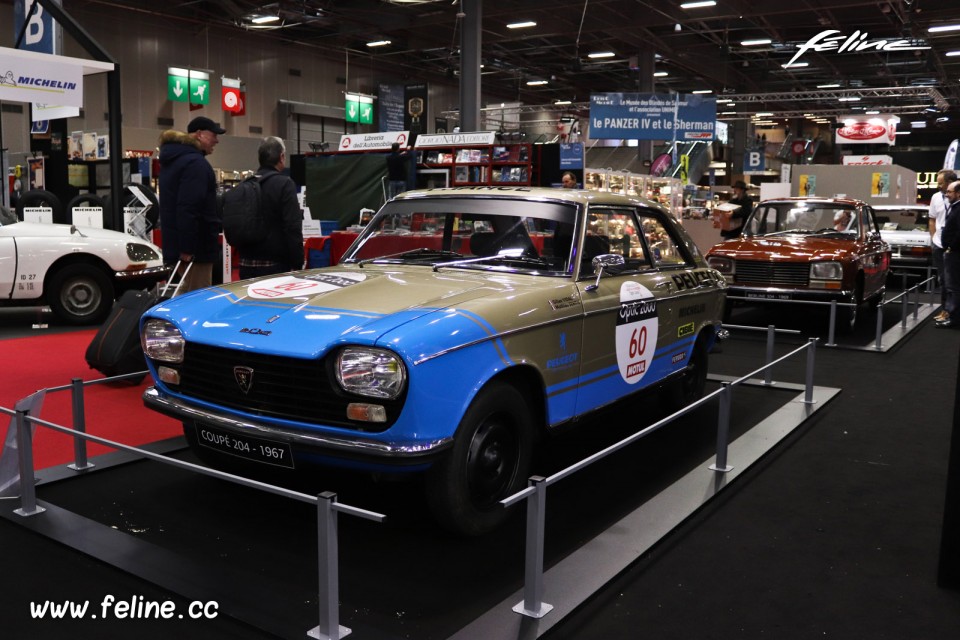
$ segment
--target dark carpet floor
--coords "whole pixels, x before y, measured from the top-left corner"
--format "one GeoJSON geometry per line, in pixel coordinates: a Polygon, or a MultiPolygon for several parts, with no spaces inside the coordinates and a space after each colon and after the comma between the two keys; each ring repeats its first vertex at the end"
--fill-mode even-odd
{"type": "MultiPolygon", "coordinates": [[[[840,395],[735,483],[545,636],[549,640],[642,638],[675,639],[848,638],[942,640],[960,638],[960,591],[937,586],[960,338],[960,331],[937,330],[928,321],[888,353],[818,348],[815,383],[843,389],[840,395]]],[[[184,612],[190,601],[53,541],[0,517],[0,597],[4,601],[1,638],[263,638],[266,634],[224,615],[211,620],[36,621],[29,616],[31,602],[89,599],[96,610],[107,593],[120,599],[169,600],[184,612]]],[[[370,581],[371,601],[384,600],[383,611],[349,610],[344,616],[375,618],[377,634],[358,626],[351,638],[420,638],[431,636],[394,605],[401,597],[442,600],[447,584],[410,596],[408,584],[429,584],[431,572],[494,585],[500,592],[477,595],[477,615],[513,591],[519,571],[518,522],[492,541],[462,545],[436,534],[415,509],[409,517],[384,532],[349,524],[343,568],[370,554],[385,565],[382,581],[370,581]],[[453,569],[458,557],[480,555],[484,576],[453,569]],[[485,573],[512,576],[504,586],[485,573]],[[427,538],[411,554],[409,540],[427,538]],[[357,545],[369,535],[369,546],[357,545]]],[[[225,560],[261,552],[254,540],[238,549],[239,515],[211,515],[223,529],[190,541],[179,522],[190,520],[190,507],[168,523],[167,538],[185,537],[176,543],[225,560]]],[[[95,507],[69,503],[72,482],[40,489],[40,497],[123,529],[148,517],[147,508],[126,506],[121,499],[95,507]]],[[[740,375],[763,365],[765,346],[761,337],[738,333],[711,357],[711,374],[740,375]]],[[[217,500],[215,485],[176,477],[163,485],[171,497],[196,491],[196,500],[211,508],[217,500]]],[[[298,559],[306,585],[271,597],[288,602],[291,613],[315,606],[302,600],[316,563],[313,556],[298,559]]],[[[113,480],[122,492],[158,500],[163,492],[149,487],[152,469],[138,472],[137,481],[113,480]]],[[[311,518],[298,507],[272,515],[271,502],[257,500],[248,508],[252,518],[311,518]]],[[[778,366],[774,379],[803,381],[803,359],[778,366]]],[[[748,391],[734,397],[733,413],[750,414],[758,400],[748,391]]],[[[278,581],[284,567],[259,567],[266,588],[278,581]]],[[[803,343],[802,336],[779,343],[780,354],[803,343]]],[[[592,507],[600,517],[616,518],[617,507],[592,507]]],[[[387,502],[405,499],[397,488],[380,498],[387,502]]],[[[596,489],[604,490],[604,472],[593,472],[596,489]]],[[[455,629],[457,622],[440,616],[441,623],[455,629]]],[[[565,536],[555,530],[548,545],[565,536]]]]}

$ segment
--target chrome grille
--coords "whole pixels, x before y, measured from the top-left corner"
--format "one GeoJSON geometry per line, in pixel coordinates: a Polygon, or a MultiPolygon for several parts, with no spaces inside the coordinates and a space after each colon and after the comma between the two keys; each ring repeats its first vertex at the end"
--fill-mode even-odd
{"type": "Polygon", "coordinates": [[[746,261],[736,260],[735,283],[779,287],[807,287],[809,283],[809,263],[782,263],[755,261],[746,261]]]}
{"type": "Polygon", "coordinates": [[[325,361],[309,360],[220,348],[187,342],[181,373],[181,384],[176,389],[187,396],[221,406],[265,417],[344,427],[370,432],[386,430],[396,419],[402,406],[402,398],[391,402],[350,396],[340,391],[332,377],[333,373],[325,361]],[[385,406],[387,413],[387,423],[358,423],[346,419],[346,407],[349,402],[373,402],[385,406]],[[234,367],[248,367],[253,370],[252,383],[248,393],[244,394],[235,376],[234,367]]]}

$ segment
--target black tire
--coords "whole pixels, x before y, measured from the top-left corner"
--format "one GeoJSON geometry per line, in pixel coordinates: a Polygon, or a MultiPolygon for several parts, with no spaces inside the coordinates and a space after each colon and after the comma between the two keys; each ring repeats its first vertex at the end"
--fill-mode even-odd
{"type": "Polygon", "coordinates": [[[63,209],[60,199],[54,194],[48,191],[36,189],[38,190],[30,190],[21,195],[17,203],[16,211],[19,219],[23,221],[23,209],[27,207],[32,207],[45,206],[51,208],[54,221],[59,220],[63,209]]]}
{"type": "Polygon", "coordinates": [[[679,380],[673,381],[662,396],[664,408],[671,413],[678,411],[698,400],[703,396],[705,390],[709,357],[706,337],[701,333],[696,340],[685,368],[679,380]]]}
{"type": "Polygon", "coordinates": [[[101,269],[88,263],[64,265],[48,277],[45,286],[45,297],[53,312],[62,320],[71,324],[79,325],[99,323],[107,317],[114,300],[114,289],[108,275],[101,269]]]}
{"type": "Polygon", "coordinates": [[[68,203],[66,208],[67,210],[68,218],[72,223],[72,217],[73,209],[80,206],[89,207],[99,207],[103,208],[106,214],[106,208],[103,198],[95,194],[81,194],[72,198],[68,203]]]}
{"type": "Polygon", "coordinates": [[[524,488],[529,473],[535,426],[533,414],[523,394],[518,390],[502,382],[493,382],[483,389],[472,402],[458,427],[453,446],[446,456],[428,471],[426,479],[427,501],[435,518],[444,528],[459,534],[476,536],[493,530],[507,518],[508,512],[498,501],[524,488]]]}
{"type": "Polygon", "coordinates": [[[862,284],[859,282],[852,299],[844,301],[852,304],[850,306],[838,307],[837,318],[837,324],[839,331],[846,334],[850,334],[854,331],[859,313],[859,306],[862,302],[862,284]]]}

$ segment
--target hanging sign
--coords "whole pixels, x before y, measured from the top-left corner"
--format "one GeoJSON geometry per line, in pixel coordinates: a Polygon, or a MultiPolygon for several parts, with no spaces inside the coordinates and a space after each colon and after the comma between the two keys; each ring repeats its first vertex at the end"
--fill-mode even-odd
{"type": "Polygon", "coordinates": [[[168,71],[168,101],[188,102],[192,105],[204,105],[209,104],[209,76],[207,72],[189,69],[170,67],[168,71]]]}
{"type": "Polygon", "coordinates": [[[873,144],[878,143],[893,145],[896,139],[896,125],[899,121],[899,117],[892,115],[881,115],[868,118],[862,115],[851,116],[838,118],[843,124],[836,132],[836,143],[841,144],[873,144]]]}
{"type": "Polygon", "coordinates": [[[38,103],[77,107],[83,107],[83,68],[75,64],[68,64],[58,61],[58,56],[43,54],[24,55],[19,51],[21,55],[0,57],[0,100],[38,103]]]}
{"type": "Polygon", "coordinates": [[[594,139],[685,140],[713,141],[716,125],[716,98],[690,94],[673,94],[604,93],[590,95],[590,137],[594,139]]]}
{"type": "Polygon", "coordinates": [[[244,110],[243,98],[241,90],[241,80],[221,77],[221,104],[222,110],[235,114],[244,110]]]}

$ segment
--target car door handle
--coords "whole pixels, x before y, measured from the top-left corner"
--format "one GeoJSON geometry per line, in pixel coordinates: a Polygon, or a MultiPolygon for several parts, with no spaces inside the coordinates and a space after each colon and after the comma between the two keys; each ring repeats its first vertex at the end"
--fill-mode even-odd
{"type": "Polygon", "coordinates": [[[668,290],[673,287],[672,286],[672,282],[668,280],[657,284],[655,286],[656,290],[657,289],[667,288],[668,290]]]}

